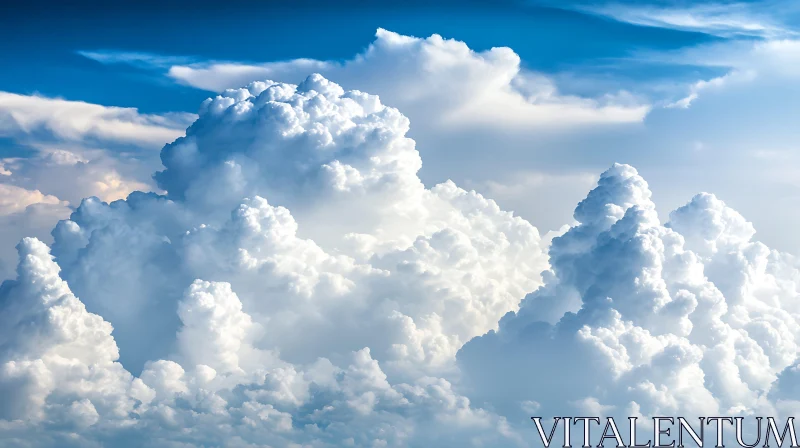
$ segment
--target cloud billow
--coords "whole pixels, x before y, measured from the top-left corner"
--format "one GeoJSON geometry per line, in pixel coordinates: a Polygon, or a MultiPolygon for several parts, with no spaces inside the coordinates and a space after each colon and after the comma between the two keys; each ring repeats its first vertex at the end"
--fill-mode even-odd
{"type": "MultiPolygon", "coordinates": [[[[30,237],[19,244],[18,278],[0,287],[0,388],[7,398],[0,408],[0,435],[20,446],[533,446],[528,409],[625,412],[702,413],[783,410],[793,406],[787,397],[769,395],[782,372],[796,364],[795,260],[752,241],[752,225],[711,195],[699,195],[661,226],[645,181],[628,165],[614,165],[575,210],[576,225],[549,243],[532,225],[478,194],[446,182],[427,189],[416,175],[422,164],[405,117],[370,94],[345,90],[317,74],[296,85],[260,81],[207,100],[186,134],[161,150],[164,167],[154,178],[166,195],[138,192],[110,204],[91,197],[54,229],[52,249],[30,237]]],[[[781,375],[781,390],[791,390],[791,375],[781,375]]]]}
{"type": "Polygon", "coordinates": [[[797,409],[791,396],[771,394],[778,377],[797,363],[797,262],[794,257],[774,251],[751,239],[755,231],[750,223],[711,194],[700,194],[672,213],[666,226],[660,223],[646,183],[631,167],[617,164],[602,175],[597,187],[576,207],[575,218],[579,224],[553,240],[545,285],[521,301],[520,309],[501,318],[498,330],[468,342],[461,350],[458,360],[481,399],[508,408],[525,399],[556,415],[590,409],[605,415],[773,415],[797,409]]]}

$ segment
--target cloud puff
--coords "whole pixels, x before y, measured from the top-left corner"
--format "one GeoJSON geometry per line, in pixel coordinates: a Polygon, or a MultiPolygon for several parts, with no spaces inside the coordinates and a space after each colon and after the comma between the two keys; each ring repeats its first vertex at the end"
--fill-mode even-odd
{"type": "MultiPolygon", "coordinates": [[[[459,189],[451,181],[426,190],[416,174],[422,163],[411,139],[405,137],[409,121],[395,109],[384,107],[376,97],[355,91],[347,92],[316,74],[299,85],[258,82],[208,100],[186,136],[165,147],[161,155],[166,168],[155,176],[160,187],[168,191],[166,197],[134,193],[128,200],[105,204],[90,198],[54,230],[54,251],[67,279],[91,309],[110,309],[102,314],[114,324],[123,349],[130,338],[148,351],[151,344],[143,344],[141,324],[161,327],[148,332],[153,338],[174,339],[177,320],[161,310],[173,307],[185,286],[195,278],[231,281],[246,306],[274,322],[266,326],[267,339],[301,359],[310,360],[336,345],[358,350],[359,334],[388,326],[408,338],[405,349],[392,340],[374,341],[373,354],[413,352],[431,360],[450,357],[464,341],[493,327],[500,315],[514,308],[519,296],[536,286],[546,262],[536,229],[479,195],[459,189]],[[118,288],[124,282],[124,308],[108,302],[98,292],[118,288]],[[141,313],[165,316],[143,321],[141,313]],[[352,340],[342,326],[352,327],[352,340]],[[130,247],[123,255],[117,248],[130,247]]],[[[152,359],[151,352],[139,360],[152,359]]]]}
{"type": "Polygon", "coordinates": [[[469,401],[455,393],[447,380],[422,377],[411,383],[391,384],[367,347],[349,355],[343,368],[323,358],[304,367],[290,365],[243,343],[249,317],[241,311],[241,304],[228,283],[193,282],[178,306],[183,325],[178,338],[194,337],[192,345],[182,345],[175,355],[185,364],[164,360],[149,363],[137,379],[116,362],[118,351],[111,334],[112,326],[96,314],[89,313],[58,275],[59,270],[44,244],[29,238],[19,244],[20,260],[17,280],[4,283],[2,290],[2,322],[0,386],[5,399],[0,408],[3,438],[16,446],[174,446],[181,443],[185,446],[291,446],[414,446],[433,441],[445,446],[458,446],[466,441],[494,444],[519,443],[502,418],[469,406],[469,401]],[[246,349],[261,361],[257,366],[248,360],[253,368],[242,369],[235,355],[246,349]]]}
{"type": "Polygon", "coordinates": [[[433,442],[445,446],[518,444],[522,442],[503,417],[475,407],[453,387],[455,353],[466,341],[495,327],[500,316],[516,308],[520,298],[542,283],[539,274],[547,265],[542,240],[534,227],[479,195],[446,182],[428,190],[415,175],[422,163],[412,140],[405,136],[410,122],[369,94],[345,90],[317,74],[298,85],[258,82],[205,101],[197,121],[161,153],[165,169],[155,176],[166,195],[136,192],[126,199],[107,203],[89,197],[53,231],[55,264],[43,243],[26,239],[21,245],[17,280],[6,282],[0,292],[11,322],[5,344],[6,388],[20,390],[6,414],[8,434],[21,434],[43,425],[50,429],[29,440],[31,445],[106,443],[157,446],[177,443],[336,446],[414,446],[433,442]],[[27,327],[42,339],[26,337],[14,322],[54,322],[48,315],[61,314],[60,301],[68,302],[72,314],[64,315],[63,329],[27,327]],[[57,370],[63,362],[76,367],[71,377],[57,370]],[[54,285],[29,291],[28,284],[54,285]],[[77,355],[81,343],[93,347],[77,355]]]}
{"type": "Polygon", "coordinates": [[[111,335],[112,327],[99,316],[87,312],[83,304],[72,294],[67,285],[59,276],[59,268],[53,261],[47,246],[35,239],[26,238],[18,246],[20,258],[17,280],[4,282],[2,286],[2,311],[0,315],[4,330],[0,340],[2,351],[0,385],[5,399],[0,411],[6,421],[13,422],[10,429],[23,421],[33,424],[47,423],[72,431],[88,428],[102,419],[125,420],[136,404],[127,394],[139,384],[117,361],[118,350],[111,335]]]}
{"type": "Polygon", "coordinates": [[[580,223],[553,241],[549,252],[551,264],[544,286],[522,300],[519,310],[502,317],[498,330],[468,342],[457,355],[477,403],[491,402],[498,409],[518,409],[526,402],[535,402],[550,415],[576,415],[592,402],[609,415],[774,415],[791,397],[774,394],[779,378],[797,364],[798,341],[797,302],[799,273],[797,260],[751,240],[755,232],[751,224],[711,194],[701,194],[671,214],[667,225],[659,222],[647,183],[628,165],[616,165],[601,175],[598,185],[575,210],[575,219],[580,223]],[[585,375],[586,366],[592,366],[592,376],[585,375]]]}
{"type": "Polygon", "coordinates": [[[0,433],[19,446],[529,446],[536,441],[527,413],[707,415],[783,411],[795,405],[784,392],[795,389],[797,260],[753,241],[753,226],[711,194],[698,195],[661,225],[647,184],[630,165],[613,165],[575,210],[575,225],[542,238],[534,227],[475,192],[465,191],[449,181],[427,189],[416,175],[421,163],[405,117],[367,93],[345,90],[317,74],[297,85],[260,81],[207,100],[185,135],[162,149],[163,170],[155,176],[165,195],[138,192],[110,204],[90,197],[54,229],[52,249],[32,238],[20,242],[17,278],[0,286],[0,389],[9,393],[0,418],[0,433]]]}

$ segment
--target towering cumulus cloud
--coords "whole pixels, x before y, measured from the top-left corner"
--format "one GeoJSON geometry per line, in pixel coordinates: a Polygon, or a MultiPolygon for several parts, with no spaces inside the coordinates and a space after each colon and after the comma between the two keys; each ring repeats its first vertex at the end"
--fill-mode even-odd
{"type": "Polygon", "coordinates": [[[791,384],[795,375],[800,327],[798,323],[798,261],[750,240],[755,233],[749,222],[712,195],[702,193],[671,214],[669,223],[661,226],[646,183],[630,166],[616,165],[602,174],[598,185],[574,211],[579,224],[553,241],[550,251],[551,269],[545,274],[546,284],[521,302],[519,311],[502,317],[498,330],[470,341],[459,354],[460,362],[481,398],[511,412],[520,401],[534,402],[554,416],[591,410],[590,415],[690,415],[777,415],[795,408],[792,396],[780,394],[780,383],[791,384]]]}
{"type": "Polygon", "coordinates": [[[578,224],[553,240],[489,200],[448,182],[427,189],[416,175],[422,164],[404,116],[367,93],[344,90],[317,74],[296,85],[260,81],[203,102],[197,121],[161,152],[164,169],[154,176],[165,195],[138,192],[109,204],[91,197],[54,229],[52,248],[32,238],[19,243],[18,277],[0,287],[0,435],[4,446],[405,447],[528,446],[538,444],[528,412],[641,413],[713,415],[792,408],[788,395],[795,387],[797,273],[794,260],[752,241],[752,225],[711,195],[699,195],[661,226],[646,183],[630,166],[616,165],[602,175],[599,184],[575,210],[578,224]]]}
{"type": "Polygon", "coordinates": [[[29,445],[106,443],[154,446],[176,443],[243,446],[403,446],[433,442],[454,446],[469,440],[490,444],[519,443],[503,417],[475,407],[451,385],[457,377],[456,352],[467,341],[494,328],[502,315],[517,308],[520,298],[539,286],[548,261],[538,231],[525,221],[499,209],[495,203],[448,182],[427,190],[416,175],[422,164],[413,140],[405,137],[410,122],[397,110],[383,106],[377,97],[355,91],[347,92],[317,74],[296,85],[260,81],[204,102],[197,121],[161,153],[165,169],[154,176],[167,195],[137,193],[109,205],[91,197],[54,230],[53,262],[46,246],[28,239],[20,247],[19,279],[3,286],[3,315],[17,323],[3,326],[4,390],[14,390],[14,404],[5,411],[6,433],[19,438],[37,425],[49,428],[29,445]],[[46,288],[31,289],[29,278],[47,272],[46,288]],[[51,336],[55,314],[69,344],[51,336]],[[84,415],[79,430],[62,422],[77,414],[84,415]],[[33,332],[44,341],[32,348],[26,332],[33,332]],[[60,300],[81,312],[62,313],[60,300]]]}

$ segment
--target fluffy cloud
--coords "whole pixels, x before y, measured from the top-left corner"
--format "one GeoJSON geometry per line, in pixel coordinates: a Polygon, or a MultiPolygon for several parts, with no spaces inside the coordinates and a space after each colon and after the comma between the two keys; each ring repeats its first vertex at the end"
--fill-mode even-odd
{"type": "Polygon", "coordinates": [[[592,402],[608,415],[773,415],[784,408],[790,397],[776,393],[780,378],[793,370],[798,361],[798,281],[800,277],[797,260],[752,240],[754,227],[712,194],[700,194],[671,214],[667,225],[659,222],[647,183],[629,166],[617,164],[602,175],[597,186],[575,210],[575,219],[580,223],[553,240],[545,285],[522,300],[519,310],[502,317],[498,329],[467,343],[457,357],[478,403],[488,402],[500,409],[519,409],[526,402],[536,402],[551,415],[578,415],[592,402]],[[594,366],[592,376],[585,375],[585,366],[594,366]],[[552,375],[550,368],[557,368],[560,375],[552,375]]]}
{"type": "Polygon", "coordinates": [[[149,190],[153,188],[149,183],[135,180],[141,167],[134,164],[127,164],[116,155],[110,155],[104,151],[97,150],[73,149],[74,152],[62,149],[50,150],[45,149],[30,157],[0,159],[0,230],[0,279],[13,278],[13,268],[16,262],[15,244],[23,237],[30,236],[51,242],[50,232],[58,220],[68,218],[74,207],[70,208],[71,204],[78,205],[83,197],[95,196],[107,201],[124,198],[131,192],[137,190],[149,190]],[[124,176],[120,171],[127,172],[124,176]]]}
{"type": "Polygon", "coordinates": [[[26,239],[20,246],[18,280],[7,282],[2,290],[9,317],[5,387],[20,390],[7,414],[7,434],[21,434],[43,425],[49,429],[30,445],[107,443],[157,446],[177,443],[291,446],[413,446],[435,442],[443,446],[517,444],[522,442],[503,417],[476,407],[454,389],[456,352],[466,341],[495,327],[500,316],[516,308],[520,298],[541,284],[539,273],[547,267],[542,240],[534,227],[479,195],[446,182],[428,190],[417,177],[421,162],[404,116],[369,94],[345,90],[316,74],[299,85],[259,82],[205,101],[197,121],[181,137],[161,151],[165,169],[155,176],[166,195],[136,192],[124,200],[107,203],[89,197],[53,231],[55,264],[43,243],[26,239]],[[61,326],[33,331],[41,340],[17,333],[18,323],[33,320],[61,326]],[[70,377],[58,370],[63,363],[76,367],[70,377]],[[80,343],[93,347],[76,355],[80,343]],[[64,316],[62,300],[74,311],[64,316]],[[29,290],[28,284],[55,285],[29,290]],[[60,340],[46,335],[67,332],[60,340]],[[54,313],[65,317],[54,323],[54,313]]]}
{"type": "MultiPolygon", "coordinates": [[[[0,388],[6,398],[0,411],[5,421],[6,436],[12,444],[22,442],[16,433],[29,438],[35,434],[19,433],[27,425],[51,425],[66,432],[86,430],[102,420],[124,425],[136,403],[129,395],[142,386],[117,362],[118,350],[111,335],[112,327],[99,316],[87,312],[83,304],[72,294],[67,285],[58,275],[59,269],[50,256],[48,247],[37,240],[26,238],[18,246],[20,258],[17,281],[6,281],[2,287],[2,321],[4,330],[0,343],[2,347],[2,367],[0,373],[0,388]]],[[[32,444],[55,445],[61,436],[55,431],[32,444]]]]}
{"type": "MultiPolygon", "coordinates": [[[[208,100],[186,136],[165,147],[161,155],[166,169],[155,175],[160,187],[168,191],[166,197],[136,193],[124,201],[107,204],[86,199],[71,218],[55,228],[54,252],[69,282],[91,309],[109,309],[102,314],[114,324],[123,350],[129,339],[149,351],[154,346],[141,339],[142,325],[153,325],[148,334],[161,341],[173,338],[178,319],[160,310],[170,309],[193,278],[230,281],[251,313],[268,320],[263,338],[300,360],[309,361],[331,350],[356,350],[364,336],[389,327],[405,341],[377,339],[370,346],[378,358],[418,356],[437,364],[446,361],[468,339],[491,328],[502,314],[515,307],[519,297],[536,286],[546,261],[536,229],[477,194],[462,190],[449,181],[427,190],[415,174],[422,164],[413,141],[405,136],[409,121],[395,109],[384,107],[375,96],[344,90],[316,74],[298,86],[261,81],[208,100]],[[119,289],[124,281],[124,307],[108,302],[99,292],[119,289]],[[163,317],[140,319],[153,313],[163,317]],[[117,248],[130,247],[123,255],[117,248]]],[[[143,353],[139,363],[152,358],[155,353],[143,353]]],[[[122,351],[133,355],[137,348],[122,351]]]]}
{"type": "Polygon", "coordinates": [[[1,409],[3,439],[8,446],[206,446],[411,446],[433,441],[445,446],[458,446],[466,440],[476,443],[519,443],[502,418],[469,406],[469,400],[456,394],[445,379],[421,377],[413,383],[390,383],[367,347],[349,355],[341,368],[322,358],[304,367],[288,364],[243,342],[249,319],[229,284],[195,281],[178,304],[183,325],[178,338],[194,337],[191,344],[182,344],[174,356],[185,364],[165,359],[149,363],[138,378],[127,372],[117,360],[118,349],[111,335],[112,326],[98,315],[89,313],[59,276],[59,270],[44,244],[32,238],[19,244],[20,260],[17,280],[4,283],[3,288],[0,387],[5,398],[1,409]],[[258,358],[236,360],[244,349],[258,358]]]}
{"type": "Polygon", "coordinates": [[[488,126],[517,129],[535,126],[560,127],[593,124],[630,123],[642,121],[649,110],[648,105],[625,92],[608,94],[598,98],[584,98],[560,93],[552,80],[545,75],[521,69],[519,56],[509,48],[500,47],[480,52],[473,51],[465,43],[435,35],[422,39],[379,29],[375,40],[363,53],[344,63],[300,59],[292,61],[253,65],[230,63],[215,63],[204,65],[173,65],[167,75],[185,84],[213,91],[236,87],[258,79],[268,78],[283,81],[291,81],[311,71],[317,71],[349,88],[357,88],[379,94],[385,103],[399,108],[414,117],[423,115],[440,126],[462,128],[470,126],[488,126]]]}
{"type": "Polygon", "coordinates": [[[260,81],[207,100],[185,135],[162,149],[163,170],[154,177],[166,194],[136,192],[111,204],[90,197],[54,229],[52,249],[32,238],[20,242],[17,278],[0,286],[0,388],[9,396],[2,408],[0,432],[10,446],[530,446],[535,440],[528,412],[693,415],[785,411],[795,406],[786,393],[796,387],[797,260],[753,241],[754,227],[712,195],[700,194],[661,225],[647,184],[630,165],[613,165],[575,210],[576,225],[542,237],[533,226],[480,195],[446,182],[427,189],[417,176],[422,160],[407,133],[410,121],[369,94],[346,90],[316,74],[297,85],[260,81]]]}

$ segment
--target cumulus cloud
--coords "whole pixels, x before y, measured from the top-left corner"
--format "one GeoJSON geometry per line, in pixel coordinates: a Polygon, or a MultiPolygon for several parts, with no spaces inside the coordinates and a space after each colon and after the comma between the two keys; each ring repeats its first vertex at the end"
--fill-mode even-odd
{"type": "Polygon", "coordinates": [[[27,238],[19,244],[20,260],[17,280],[4,283],[2,290],[2,367],[0,385],[5,398],[1,411],[3,439],[17,446],[176,446],[223,446],[288,446],[295,443],[310,446],[409,446],[436,440],[443,446],[455,446],[467,439],[479,443],[518,443],[502,418],[469,406],[469,401],[455,393],[447,380],[423,377],[412,383],[390,383],[367,347],[348,355],[342,368],[323,358],[302,368],[263,355],[258,366],[242,370],[234,354],[244,348],[240,338],[249,326],[238,327],[249,319],[228,284],[194,281],[179,304],[183,326],[178,338],[192,333],[211,345],[201,354],[196,345],[180,347],[176,355],[185,365],[165,359],[149,363],[139,377],[134,377],[117,362],[118,350],[111,333],[113,327],[99,316],[88,312],[59,276],[59,269],[43,243],[27,238]],[[207,330],[202,336],[195,330],[207,330]]]}
{"type": "MultiPolygon", "coordinates": [[[[434,35],[427,38],[417,38],[379,29],[374,42],[362,53],[345,62],[299,59],[254,65],[232,62],[214,62],[187,64],[171,64],[166,75],[181,83],[216,92],[243,85],[258,79],[269,79],[291,82],[311,72],[318,72],[348,88],[356,88],[378,94],[386,104],[399,108],[412,117],[432,121],[437,125],[460,128],[471,126],[490,126],[517,129],[534,126],[567,127],[579,125],[633,123],[642,121],[650,109],[646,102],[626,92],[612,92],[596,98],[587,98],[560,93],[551,77],[521,68],[521,58],[509,48],[499,47],[479,52],[472,50],[463,42],[434,35]]],[[[122,53],[115,57],[107,53],[83,52],[84,56],[106,63],[110,61],[130,63],[131,58],[141,62],[142,58],[122,53]]]]}
{"type": "Polygon", "coordinates": [[[29,445],[112,443],[118,446],[170,446],[174,443],[340,446],[499,445],[523,443],[504,417],[474,406],[454,388],[456,351],[468,340],[496,326],[498,318],[516,307],[521,296],[541,284],[539,273],[547,266],[542,240],[534,227],[479,195],[446,182],[428,190],[417,177],[421,162],[404,116],[369,94],[345,90],[316,74],[297,85],[261,81],[205,101],[197,121],[161,153],[165,168],[155,176],[165,195],[138,192],[111,204],[89,197],[53,231],[55,264],[45,245],[29,238],[21,243],[17,280],[6,282],[0,291],[7,316],[3,387],[19,391],[5,414],[8,438],[45,426],[50,429],[28,440],[29,445]],[[40,330],[16,322],[43,322],[40,330]],[[65,363],[74,373],[62,374],[65,363]]]}
{"type": "Polygon", "coordinates": [[[519,310],[503,317],[497,330],[468,342],[457,355],[477,403],[491,402],[498,409],[517,409],[526,402],[536,402],[551,415],[576,415],[592,402],[609,415],[775,415],[792,398],[776,393],[778,379],[797,364],[797,308],[799,265],[796,259],[753,241],[753,226],[712,194],[700,194],[671,214],[669,222],[660,224],[647,183],[628,165],[616,165],[601,175],[598,185],[575,209],[576,226],[554,240],[549,251],[551,266],[545,276],[545,285],[522,300],[519,310]],[[585,375],[586,366],[594,366],[592,376],[585,375]],[[558,376],[542,365],[558,369],[558,376]]]}
{"type": "Polygon", "coordinates": [[[784,411],[795,405],[785,394],[796,386],[797,260],[753,241],[754,227],[713,195],[701,194],[660,222],[647,184],[630,165],[616,165],[601,175],[596,186],[574,211],[575,225],[543,238],[532,225],[482,196],[448,181],[427,189],[416,175],[422,163],[404,116],[372,95],[346,90],[317,74],[296,85],[266,81],[227,91],[203,103],[197,121],[161,152],[164,168],[154,176],[164,194],[137,192],[111,203],[90,197],[54,229],[52,248],[32,238],[20,242],[17,278],[0,286],[0,387],[8,398],[0,409],[0,434],[17,446],[532,446],[536,438],[527,413],[717,414],[784,411]]]}
{"type": "Polygon", "coordinates": [[[30,236],[51,242],[50,232],[58,220],[67,218],[84,197],[95,196],[107,201],[124,198],[132,191],[154,189],[153,183],[135,180],[143,167],[102,150],[87,150],[83,148],[69,148],[73,151],[62,149],[43,149],[32,156],[0,159],[0,245],[0,279],[11,278],[16,261],[15,244],[23,237],[30,236]]]}
{"type": "MultiPolygon", "coordinates": [[[[177,302],[183,289],[174,278],[230,281],[233,276],[248,287],[236,292],[253,313],[270,319],[264,330],[274,345],[292,347],[291,356],[307,361],[338,345],[359,350],[357,333],[388,327],[410,339],[402,344],[389,340],[375,341],[371,347],[377,356],[420,356],[434,362],[445,360],[466,340],[493,327],[498,317],[514,307],[518,296],[536,285],[545,262],[537,229],[478,194],[460,189],[450,181],[427,190],[416,175],[422,163],[412,140],[404,136],[410,123],[396,110],[382,105],[377,97],[354,91],[347,91],[316,74],[297,86],[259,81],[244,89],[231,90],[204,103],[198,120],[185,135],[161,151],[165,169],[154,176],[167,196],[136,193],[127,200],[106,204],[94,199],[85,200],[69,220],[56,227],[54,249],[67,279],[90,308],[109,309],[102,314],[114,324],[120,344],[135,343],[143,350],[159,349],[142,341],[140,313],[164,316],[146,320],[152,338],[174,339],[177,320],[161,310],[177,302]],[[125,309],[107,301],[97,292],[117,288],[124,281],[125,309]],[[297,334],[315,334],[314,342],[297,334]],[[108,275],[97,275],[100,262],[108,275]],[[341,326],[352,327],[352,339],[341,326]],[[131,247],[121,254],[117,247],[131,247]]],[[[139,363],[154,356],[145,352],[139,363]]]]}

